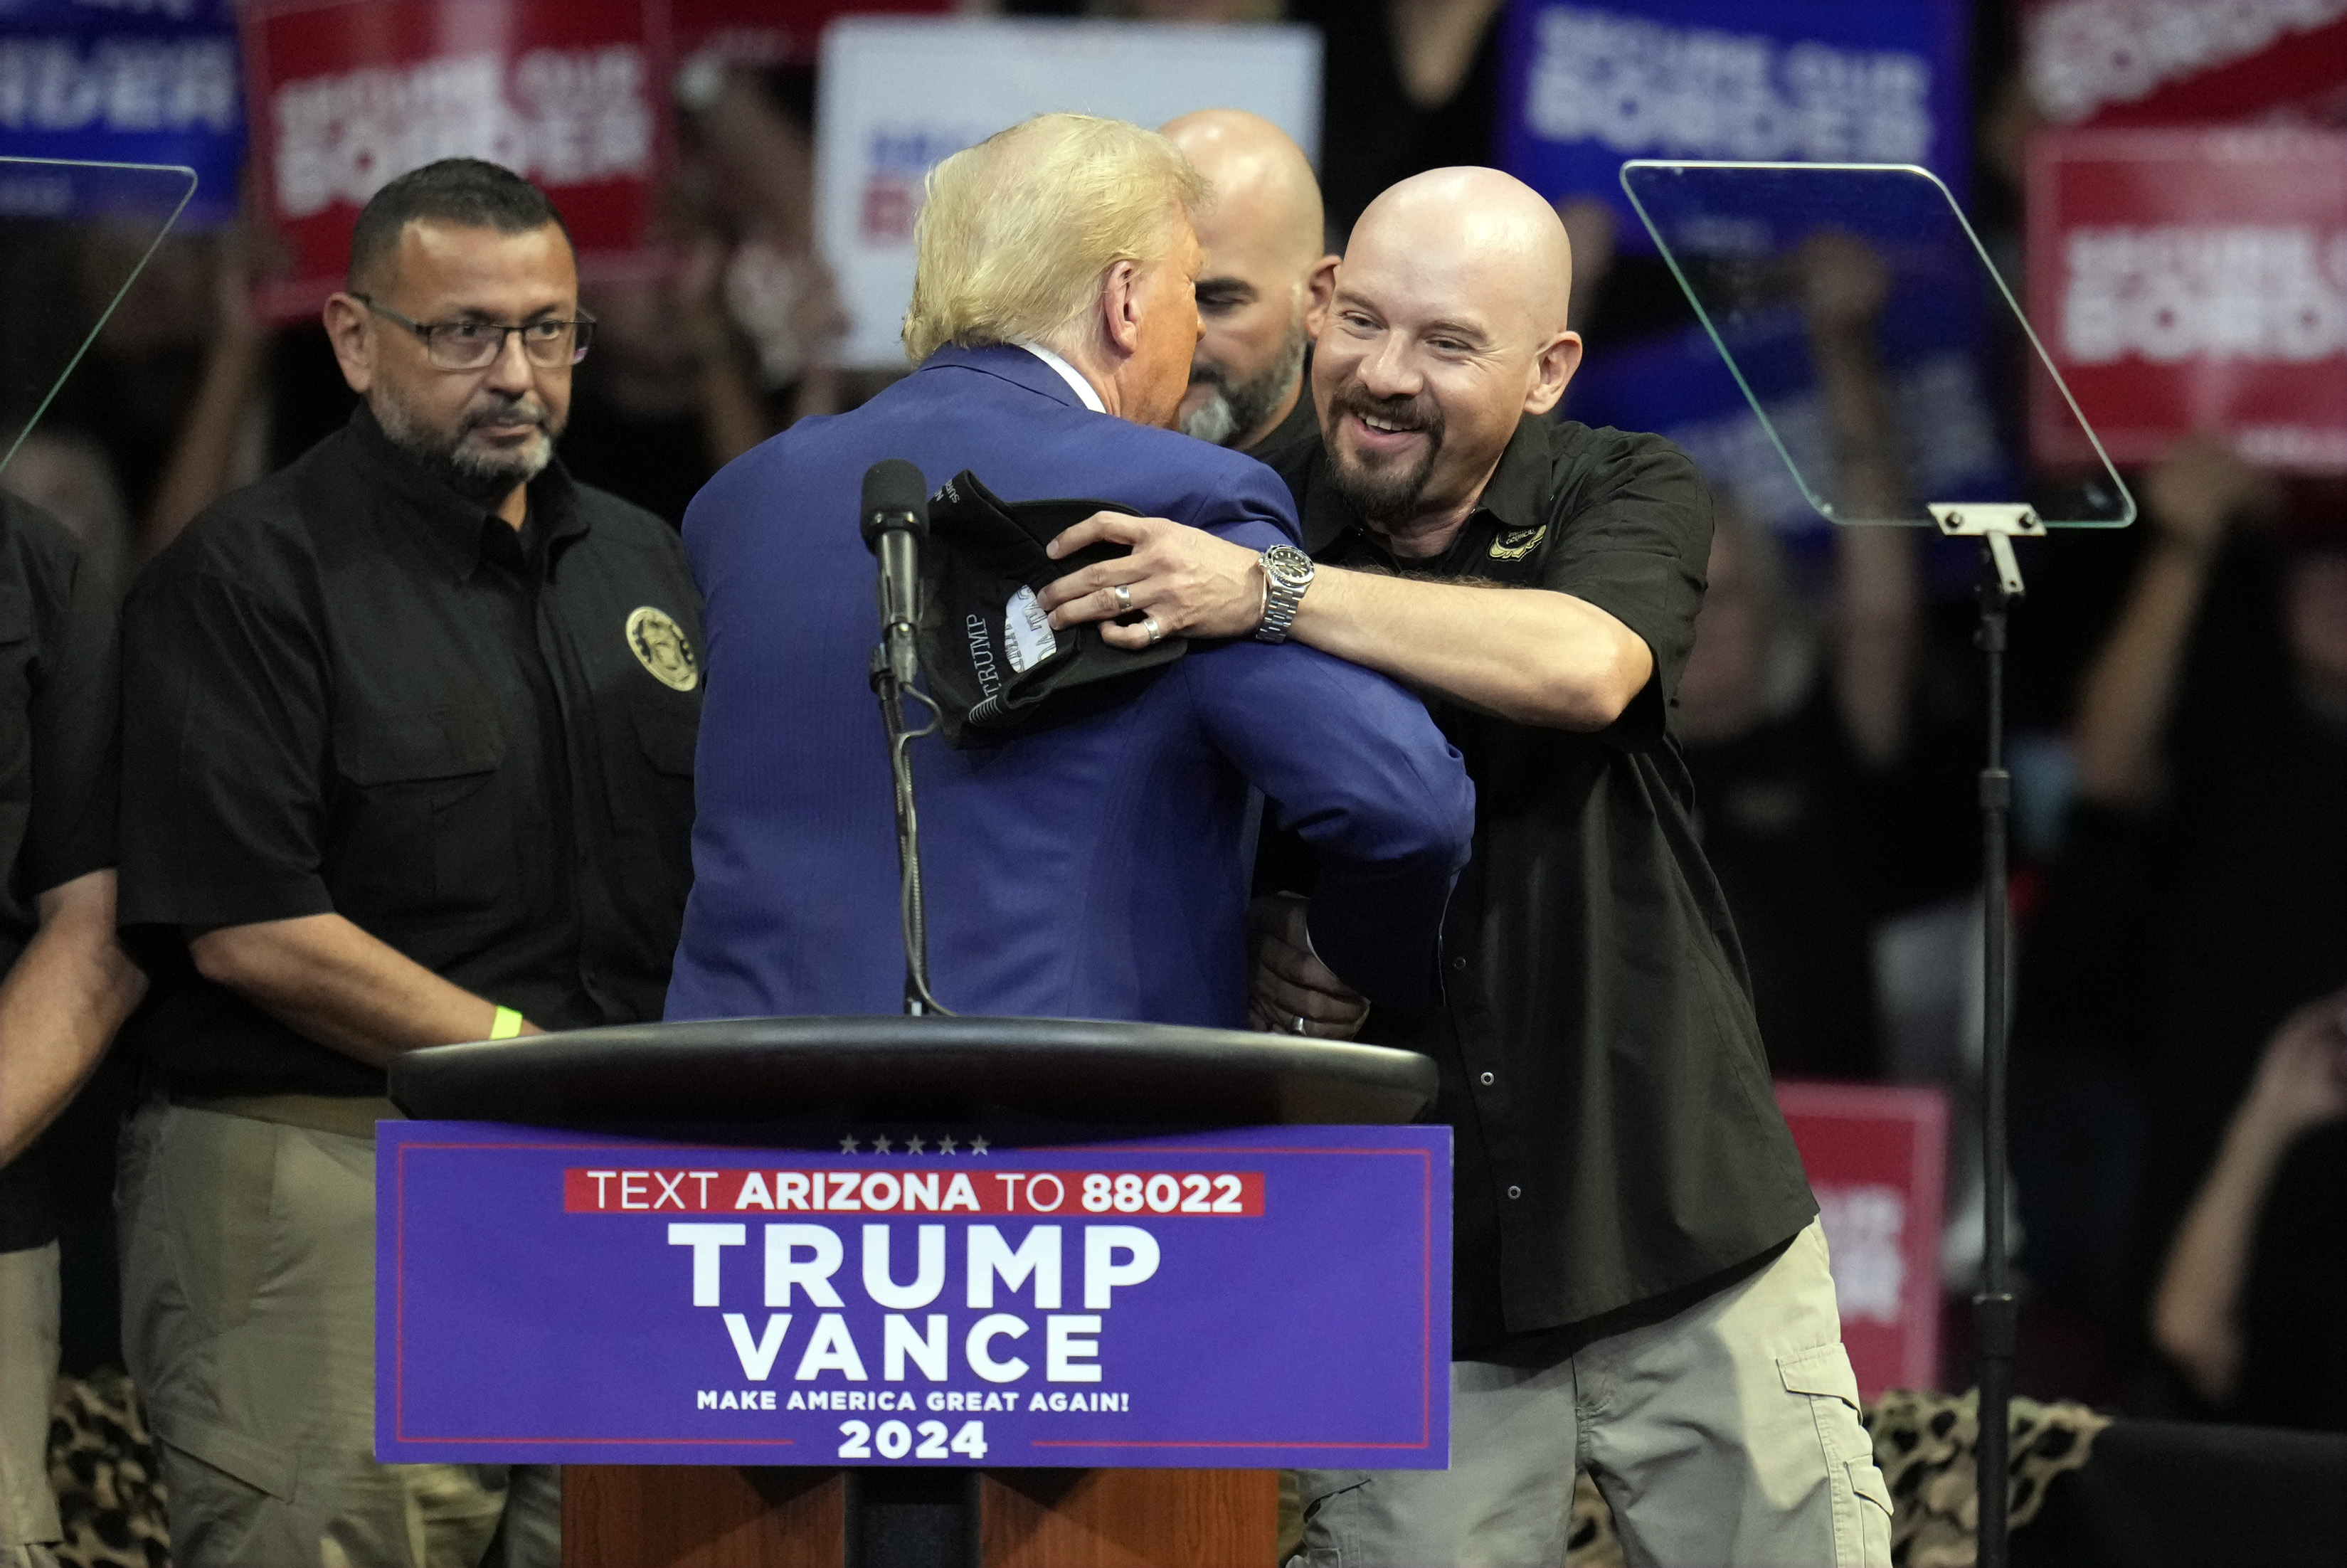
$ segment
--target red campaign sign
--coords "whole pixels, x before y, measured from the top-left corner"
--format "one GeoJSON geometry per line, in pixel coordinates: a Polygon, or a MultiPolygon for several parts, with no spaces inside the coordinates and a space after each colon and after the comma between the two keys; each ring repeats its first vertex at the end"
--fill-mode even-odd
{"type": "Polygon", "coordinates": [[[254,0],[241,10],[257,196],[295,253],[293,274],[263,286],[261,308],[281,320],[313,313],[343,282],[356,211],[377,189],[398,174],[446,156],[476,156],[503,164],[547,189],[563,212],[588,269],[607,274],[648,265],[647,235],[665,148],[670,56],[665,0],[254,0]]]}
{"type": "Polygon", "coordinates": [[[2024,25],[2024,70],[2037,108],[2056,124],[2106,128],[2285,118],[2302,123],[2347,124],[2347,0],[2032,0],[2024,25]]]}
{"type": "MultiPolygon", "coordinates": [[[[2033,142],[2029,158],[2026,265],[2029,313],[2046,348],[2114,461],[2155,463],[2181,437],[2209,431],[2223,436],[2253,461],[2302,474],[2347,472],[2347,132],[2182,127],[2178,128],[2045,132],[2033,142]]],[[[2090,462],[2093,456],[2059,395],[2041,374],[2031,393],[2032,448],[2038,460],[2057,465],[2090,462]]]]}
{"type": "Polygon", "coordinates": [[[1125,1214],[1260,1216],[1265,1211],[1262,1173],[1184,1170],[992,1171],[976,1167],[955,1171],[934,1164],[926,1167],[792,1169],[571,1167],[562,1173],[565,1213],[728,1213],[1095,1214],[1125,1214]]]}
{"type": "Polygon", "coordinates": [[[1948,1109],[1944,1092],[1932,1088],[1785,1081],[1776,1091],[1817,1199],[1830,1253],[1844,1339],[1862,1397],[1871,1399],[1889,1388],[1929,1389],[1936,1386],[1941,1300],[1939,1258],[1943,1216],[1948,1109]]]}
{"type": "Polygon", "coordinates": [[[678,57],[688,61],[706,54],[729,62],[750,65],[815,65],[823,31],[833,18],[846,15],[938,15],[952,12],[957,0],[670,0],[671,30],[678,57]]]}

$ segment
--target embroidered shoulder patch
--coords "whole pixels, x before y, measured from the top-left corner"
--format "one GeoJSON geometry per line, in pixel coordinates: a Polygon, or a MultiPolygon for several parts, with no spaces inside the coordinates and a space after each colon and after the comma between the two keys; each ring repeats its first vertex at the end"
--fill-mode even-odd
{"type": "Polygon", "coordinates": [[[645,670],[661,682],[678,692],[690,692],[698,685],[699,674],[696,655],[679,623],[671,616],[658,608],[644,606],[632,610],[625,622],[625,634],[629,646],[645,670]]]}

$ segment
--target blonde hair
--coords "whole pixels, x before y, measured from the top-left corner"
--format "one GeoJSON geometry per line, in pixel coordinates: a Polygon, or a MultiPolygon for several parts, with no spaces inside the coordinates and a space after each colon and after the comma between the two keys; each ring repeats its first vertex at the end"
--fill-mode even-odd
{"type": "Polygon", "coordinates": [[[1122,261],[1145,264],[1163,260],[1206,196],[1206,182],[1173,142],[1156,132],[1118,119],[1053,112],[1025,120],[941,161],[927,176],[925,204],[916,222],[917,276],[901,334],[910,360],[917,364],[941,346],[1052,341],[1092,307],[1104,274],[1122,261]]]}

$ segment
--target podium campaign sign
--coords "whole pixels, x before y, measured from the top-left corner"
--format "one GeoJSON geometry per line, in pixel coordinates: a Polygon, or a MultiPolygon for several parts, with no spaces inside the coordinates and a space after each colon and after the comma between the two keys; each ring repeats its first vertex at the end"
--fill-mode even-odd
{"type": "MultiPolygon", "coordinates": [[[[2116,463],[2154,463],[2180,438],[2209,430],[2226,436],[2252,462],[2301,472],[2347,473],[2347,132],[2239,128],[2058,131],[2042,134],[2031,146],[2027,225],[2029,310],[2055,364],[2116,463]]],[[[2033,377],[2031,419],[2033,450],[2048,464],[2091,463],[2082,432],[2047,378],[2033,377]]]]}
{"type": "Polygon", "coordinates": [[[825,1150],[690,1146],[470,1122],[384,1122],[378,1139],[377,1457],[386,1461],[1442,1469],[1448,1461],[1450,1131],[1440,1127],[1280,1127],[1046,1147],[975,1134],[843,1133],[825,1150]]]}
{"type": "Polygon", "coordinates": [[[545,188],[565,215],[585,270],[610,272],[654,264],[647,237],[667,111],[667,6],[656,0],[250,0],[241,12],[253,132],[254,176],[270,220],[292,244],[292,275],[263,283],[259,304],[282,320],[314,312],[343,282],[358,210],[391,178],[444,157],[474,156],[500,163],[545,188]]]}

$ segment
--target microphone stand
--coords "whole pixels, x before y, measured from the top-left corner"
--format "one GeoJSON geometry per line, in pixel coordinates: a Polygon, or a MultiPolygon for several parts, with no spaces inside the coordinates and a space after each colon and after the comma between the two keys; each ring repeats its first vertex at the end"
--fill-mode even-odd
{"type": "Polygon", "coordinates": [[[928,986],[925,902],[921,876],[916,798],[908,747],[913,741],[937,733],[942,716],[934,700],[913,684],[918,671],[918,658],[910,622],[890,621],[870,661],[870,685],[880,702],[889,749],[900,872],[900,920],[906,956],[905,1010],[907,1016],[951,1015],[950,1010],[937,1001],[928,986]],[[907,728],[903,703],[909,699],[928,709],[929,718],[919,729],[907,728]]]}

